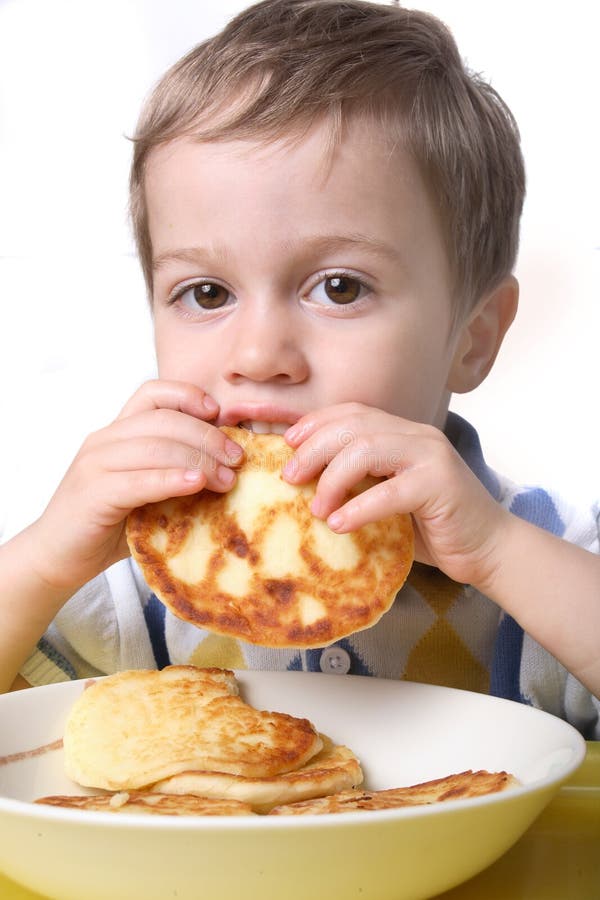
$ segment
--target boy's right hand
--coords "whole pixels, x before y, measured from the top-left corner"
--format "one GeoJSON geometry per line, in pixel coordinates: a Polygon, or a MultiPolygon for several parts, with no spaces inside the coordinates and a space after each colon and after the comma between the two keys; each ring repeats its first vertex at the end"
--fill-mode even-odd
{"type": "Polygon", "coordinates": [[[129,555],[125,534],[125,520],[131,510],[147,503],[198,492],[205,487],[220,492],[229,490],[235,481],[235,474],[231,467],[241,463],[244,451],[210,422],[218,413],[218,405],[201,388],[182,382],[154,380],[143,384],[130,399],[114,422],[88,436],[41,517],[29,528],[36,543],[33,559],[39,578],[55,588],[75,590],[115,562],[129,555]]]}

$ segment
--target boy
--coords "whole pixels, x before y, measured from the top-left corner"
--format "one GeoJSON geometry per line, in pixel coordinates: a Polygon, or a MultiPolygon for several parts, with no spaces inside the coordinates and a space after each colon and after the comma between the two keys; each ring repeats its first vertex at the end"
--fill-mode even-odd
{"type": "Polygon", "coordinates": [[[471,426],[447,412],[450,394],[473,390],[487,375],[516,310],[518,289],[513,274],[525,181],[517,131],[510,112],[491,88],[465,71],[452,38],[440,23],[425,14],[356,0],[266,0],[238,16],[222,33],[194,50],[163,77],[142,114],[135,138],[131,183],[132,220],[153,310],[159,379],[140,387],[116,421],[87,439],[42,517],[3,548],[3,583],[13,586],[1,599],[0,687],[8,689],[19,672],[28,685],[170,662],[277,669],[302,668],[423,680],[500,694],[539,706],[569,719],[588,736],[600,735],[596,694],[600,686],[590,663],[596,613],[575,597],[570,618],[562,595],[550,616],[543,602],[517,601],[500,578],[502,610],[484,592],[495,590],[499,568],[494,539],[497,510],[508,509],[558,534],[597,550],[597,529],[591,517],[577,519],[543,491],[521,491],[487,469],[471,426]],[[341,531],[400,510],[413,513],[420,561],[389,613],[375,626],[322,650],[274,651],[207,634],[172,617],[148,590],[128,556],[123,525],[129,510],[144,503],[203,490],[229,490],[241,452],[215,426],[240,423],[251,429],[281,431],[298,453],[283,477],[298,482],[322,474],[313,512],[341,531]],[[387,480],[345,505],[346,491],[368,471],[387,480]],[[449,441],[473,469],[498,506],[470,474],[449,441]]]}

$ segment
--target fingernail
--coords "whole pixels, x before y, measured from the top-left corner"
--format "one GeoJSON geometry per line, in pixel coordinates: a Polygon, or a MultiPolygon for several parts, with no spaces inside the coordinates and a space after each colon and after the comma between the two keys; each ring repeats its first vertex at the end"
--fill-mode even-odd
{"type": "Polygon", "coordinates": [[[203,473],[201,469],[187,469],[184,473],[184,480],[188,482],[196,482],[201,480],[203,473]]]}
{"type": "Polygon", "coordinates": [[[327,519],[327,524],[331,530],[336,531],[342,528],[344,524],[344,520],[342,515],[338,512],[333,512],[327,519]]]}
{"type": "Polygon", "coordinates": [[[239,445],[227,438],[225,443],[225,447],[228,459],[232,463],[239,462],[243,455],[243,449],[239,445]]]}
{"type": "Polygon", "coordinates": [[[295,458],[289,460],[285,465],[282,470],[282,474],[285,478],[290,480],[294,480],[297,474],[299,469],[298,464],[295,458]]]}
{"type": "Polygon", "coordinates": [[[322,502],[319,497],[315,497],[312,502],[310,508],[313,515],[320,518],[322,511],[322,502]]]}
{"type": "Polygon", "coordinates": [[[298,441],[300,441],[303,435],[306,431],[308,426],[296,424],[290,427],[284,434],[284,438],[288,443],[292,444],[298,441]]]}
{"type": "Polygon", "coordinates": [[[224,466],[219,466],[217,469],[217,476],[219,480],[225,485],[231,485],[235,477],[234,472],[230,469],[224,466]]]}
{"type": "Polygon", "coordinates": [[[218,405],[214,399],[208,395],[205,395],[203,399],[203,404],[205,408],[208,412],[215,413],[219,409],[218,405]]]}

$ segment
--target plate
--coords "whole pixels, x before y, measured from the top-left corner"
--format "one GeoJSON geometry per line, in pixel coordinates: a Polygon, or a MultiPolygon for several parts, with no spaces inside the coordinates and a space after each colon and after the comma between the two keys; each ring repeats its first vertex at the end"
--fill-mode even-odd
{"type": "Polygon", "coordinates": [[[59,809],[32,804],[31,800],[47,794],[84,793],[65,777],[60,742],[69,708],[88,682],[78,681],[25,690],[0,697],[0,870],[19,883],[57,900],[168,900],[196,900],[200,896],[224,900],[305,900],[307,891],[330,900],[417,900],[435,895],[466,880],[499,858],[521,835],[583,760],[586,742],[574,728],[554,716],[517,703],[450,688],[356,676],[340,676],[317,673],[237,671],[242,697],[254,706],[306,717],[336,742],[348,745],[361,760],[367,788],[375,790],[412,784],[469,769],[507,770],[522,783],[506,793],[413,808],[320,816],[284,817],[157,817],[59,809]]]}

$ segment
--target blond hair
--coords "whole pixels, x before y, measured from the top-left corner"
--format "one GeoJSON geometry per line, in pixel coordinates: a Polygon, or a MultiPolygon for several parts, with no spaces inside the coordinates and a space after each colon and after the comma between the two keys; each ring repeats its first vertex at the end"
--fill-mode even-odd
{"type": "Polygon", "coordinates": [[[509,109],[491,85],[465,67],[451,33],[437,18],[419,11],[360,0],[263,0],[235,17],[219,34],[195,47],[164,75],[144,106],[133,139],[135,143],[130,182],[130,206],[133,229],[147,286],[152,292],[152,246],[148,226],[144,184],[145,165],[152,149],[178,137],[191,136],[204,141],[241,138],[265,139],[301,132],[325,116],[330,120],[333,137],[339,141],[345,120],[361,116],[380,126],[392,145],[404,146],[416,160],[439,217],[454,282],[452,287],[459,312],[468,311],[513,270],[518,249],[519,225],[525,189],[525,176],[517,126],[509,109]]]}

